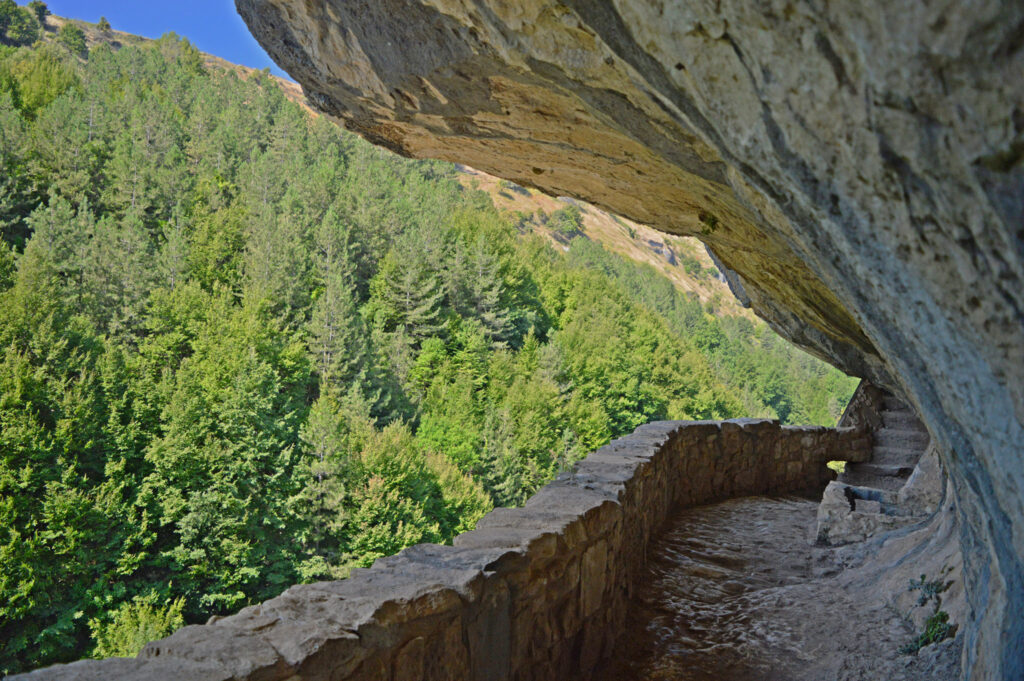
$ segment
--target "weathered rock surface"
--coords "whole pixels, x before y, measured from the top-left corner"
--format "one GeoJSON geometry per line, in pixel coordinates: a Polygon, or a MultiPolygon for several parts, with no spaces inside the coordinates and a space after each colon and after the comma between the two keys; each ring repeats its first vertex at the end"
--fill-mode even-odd
{"type": "Polygon", "coordinates": [[[1024,4],[1010,0],[829,3],[737,0],[583,2],[579,0],[235,0],[241,15],[274,59],[303,85],[312,104],[372,140],[408,155],[452,159],[554,194],[575,196],[668,232],[701,236],[757,312],[786,336],[847,371],[908,396],[932,434],[956,495],[972,616],[965,643],[965,671],[973,678],[1024,678],[1024,674],[1024,495],[1024,58],[1024,4]]]}

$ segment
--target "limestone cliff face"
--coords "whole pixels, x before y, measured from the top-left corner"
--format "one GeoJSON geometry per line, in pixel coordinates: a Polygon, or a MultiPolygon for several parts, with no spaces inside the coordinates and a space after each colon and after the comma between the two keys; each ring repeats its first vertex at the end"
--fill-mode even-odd
{"type": "Polygon", "coordinates": [[[455,160],[552,194],[576,196],[669,233],[698,235],[730,270],[730,281],[779,332],[843,369],[905,394],[918,409],[939,447],[956,492],[973,620],[968,628],[964,664],[972,679],[1024,677],[1024,455],[1024,3],[999,1],[818,3],[809,1],[707,0],[673,4],[649,0],[235,0],[241,15],[273,58],[303,85],[311,103],[371,140],[407,155],[455,160]]]}

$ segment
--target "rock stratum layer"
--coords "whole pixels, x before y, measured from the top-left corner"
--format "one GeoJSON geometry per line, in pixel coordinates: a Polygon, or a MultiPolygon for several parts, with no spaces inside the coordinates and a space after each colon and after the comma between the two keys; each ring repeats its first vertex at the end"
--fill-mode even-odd
{"type": "Polygon", "coordinates": [[[729,0],[668,3],[651,0],[516,0],[235,0],[242,17],[273,58],[302,84],[311,103],[369,139],[406,155],[451,159],[553,194],[574,196],[670,233],[698,235],[729,270],[734,291],[787,338],[842,368],[909,397],[933,435],[956,494],[972,620],[966,630],[965,677],[1024,679],[1024,491],[1024,20],[1024,4],[1013,1],[835,3],[729,0]]]}

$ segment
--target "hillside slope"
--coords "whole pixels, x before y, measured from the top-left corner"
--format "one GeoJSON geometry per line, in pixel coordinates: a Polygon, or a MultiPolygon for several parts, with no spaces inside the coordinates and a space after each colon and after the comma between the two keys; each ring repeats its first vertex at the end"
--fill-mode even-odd
{"type": "MultiPolygon", "coordinates": [[[[599,243],[607,249],[640,264],[651,265],[681,291],[695,296],[717,315],[740,315],[756,322],[756,317],[736,300],[701,243],[695,238],[669,235],[646,226],[612,214],[581,201],[574,201],[581,209],[585,229],[581,235],[599,243]]],[[[499,210],[509,213],[514,221],[522,212],[533,216],[539,211],[550,214],[565,207],[566,199],[558,199],[513,184],[467,166],[457,165],[460,175],[459,181],[467,187],[479,189],[489,194],[499,210]]],[[[68,22],[82,29],[89,47],[105,44],[115,48],[152,44],[155,40],[111,29],[104,31],[95,23],[52,15],[46,18],[45,41],[53,41],[60,28],[68,22]]],[[[230,62],[211,54],[201,52],[206,66],[237,74],[245,79],[257,72],[275,82],[288,99],[299,104],[312,115],[323,115],[310,108],[300,85],[293,81],[230,62]]],[[[529,228],[562,247],[566,241],[556,237],[553,230],[535,222],[529,228]]]]}
{"type": "Polygon", "coordinates": [[[578,236],[595,241],[608,250],[639,264],[651,266],[681,291],[693,295],[717,315],[740,315],[753,321],[757,318],[736,300],[701,243],[694,238],[669,235],[633,221],[616,216],[586,202],[552,197],[462,165],[457,165],[462,183],[468,187],[483,190],[490,195],[496,207],[527,230],[541,234],[558,247],[567,248],[567,239],[557,234],[556,230],[535,218],[539,210],[548,215],[565,208],[567,204],[578,205],[582,214],[583,229],[578,236]]]}

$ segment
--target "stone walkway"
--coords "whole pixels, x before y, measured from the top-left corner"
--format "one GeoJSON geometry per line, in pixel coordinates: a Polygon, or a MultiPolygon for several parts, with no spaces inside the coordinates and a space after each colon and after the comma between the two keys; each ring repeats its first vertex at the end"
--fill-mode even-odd
{"type": "Polygon", "coordinates": [[[913,637],[911,626],[891,608],[872,602],[869,594],[852,593],[835,578],[841,571],[834,549],[811,547],[807,535],[814,522],[817,504],[806,499],[749,497],[682,511],[654,548],[647,570],[649,581],[641,587],[618,652],[598,677],[598,681],[741,681],[918,680],[940,681],[956,678],[957,649],[951,644],[926,648],[918,658],[898,654],[898,648],[913,637]]]}

